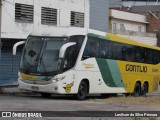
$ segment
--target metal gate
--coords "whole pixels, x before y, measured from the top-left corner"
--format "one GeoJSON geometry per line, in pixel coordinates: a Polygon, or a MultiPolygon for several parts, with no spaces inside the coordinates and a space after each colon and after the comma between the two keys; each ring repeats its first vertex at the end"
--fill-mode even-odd
{"type": "Polygon", "coordinates": [[[0,86],[4,86],[17,85],[18,72],[20,59],[21,54],[22,50],[22,47],[17,50],[17,55],[15,56],[12,55],[12,48],[15,42],[19,42],[16,40],[3,40],[2,43],[2,45],[0,57],[0,86]]]}

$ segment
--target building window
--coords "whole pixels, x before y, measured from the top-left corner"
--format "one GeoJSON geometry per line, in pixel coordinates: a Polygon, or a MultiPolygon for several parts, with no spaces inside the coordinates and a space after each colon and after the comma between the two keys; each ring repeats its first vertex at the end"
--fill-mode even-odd
{"type": "Polygon", "coordinates": [[[117,24],[115,23],[116,22],[112,23],[112,33],[116,33],[117,28],[117,24]]]}
{"type": "Polygon", "coordinates": [[[84,27],[84,13],[76,12],[71,11],[71,26],[78,27],[84,27]]]}
{"type": "Polygon", "coordinates": [[[138,26],[138,32],[142,32],[142,27],[140,26],[138,26]]]}
{"type": "Polygon", "coordinates": [[[16,22],[33,22],[33,5],[19,4],[21,3],[15,3],[15,18],[16,22]]]}
{"type": "Polygon", "coordinates": [[[125,27],[124,24],[120,24],[120,30],[121,30],[125,31],[125,27]]]}
{"type": "Polygon", "coordinates": [[[41,24],[42,24],[49,25],[47,24],[52,25],[57,25],[57,9],[51,8],[42,7],[41,10],[41,24]]]}

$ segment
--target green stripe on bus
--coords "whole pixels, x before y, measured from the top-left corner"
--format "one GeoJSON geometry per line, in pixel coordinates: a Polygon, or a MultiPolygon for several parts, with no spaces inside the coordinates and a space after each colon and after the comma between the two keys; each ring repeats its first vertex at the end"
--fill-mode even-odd
{"type": "Polygon", "coordinates": [[[112,75],[112,78],[115,84],[119,87],[125,87],[125,86],[122,79],[120,71],[117,64],[116,60],[107,60],[108,65],[112,75]]]}
{"type": "Polygon", "coordinates": [[[104,40],[108,40],[110,39],[106,36],[103,36],[91,33],[88,33],[88,36],[99,38],[104,40]]]}
{"type": "Polygon", "coordinates": [[[116,87],[118,86],[114,83],[111,72],[109,68],[109,66],[106,60],[106,59],[97,58],[96,60],[98,65],[103,79],[106,85],[110,87],[116,87]]]}

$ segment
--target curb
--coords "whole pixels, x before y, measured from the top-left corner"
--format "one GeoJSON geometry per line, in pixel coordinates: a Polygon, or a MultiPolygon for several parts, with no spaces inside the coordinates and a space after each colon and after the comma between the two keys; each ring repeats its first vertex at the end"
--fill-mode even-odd
{"type": "Polygon", "coordinates": [[[17,88],[19,87],[9,87],[7,88],[3,88],[3,93],[5,94],[8,93],[6,94],[11,93],[20,93],[21,91],[17,88]]]}
{"type": "Polygon", "coordinates": [[[38,95],[38,93],[35,93],[30,91],[26,91],[18,89],[18,86],[14,87],[0,87],[0,94],[3,95],[38,95]]]}

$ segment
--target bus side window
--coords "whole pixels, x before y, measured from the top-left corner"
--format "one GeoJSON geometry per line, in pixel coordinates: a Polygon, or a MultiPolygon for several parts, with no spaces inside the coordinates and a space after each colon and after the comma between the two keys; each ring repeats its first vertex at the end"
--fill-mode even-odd
{"type": "Polygon", "coordinates": [[[148,52],[146,48],[141,48],[141,53],[142,61],[143,63],[147,63],[147,58],[148,60],[147,55],[148,57],[148,52]]]}
{"type": "Polygon", "coordinates": [[[121,55],[122,60],[126,60],[126,48],[127,47],[123,46],[121,51],[122,57],[121,55]]]}
{"type": "Polygon", "coordinates": [[[128,55],[127,58],[128,56],[127,60],[133,62],[131,61],[135,61],[134,52],[134,47],[129,45],[128,44],[128,48],[127,51],[128,49],[127,54],[128,55]]]}
{"type": "Polygon", "coordinates": [[[110,57],[110,49],[109,51],[110,47],[110,43],[107,41],[101,40],[100,43],[100,57],[103,58],[109,59],[110,57]]]}
{"type": "Polygon", "coordinates": [[[154,51],[150,49],[149,48],[148,55],[148,62],[149,64],[153,64],[154,62],[154,51]]]}
{"type": "Polygon", "coordinates": [[[134,52],[135,63],[136,62],[142,62],[141,51],[140,47],[135,47],[134,52]]]}
{"type": "Polygon", "coordinates": [[[99,42],[96,38],[90,37],[88,37],[88,40],[86,45],[84,51],[82,59],[85,59],[93,57],[98,57],[99,51],[99,42]]]}
{"type": "Polygon", "coordinates": [[[121,49],[122,51],[122,45],[118,43],[114,42],[112,44],[112,59],[117,60],[121,60],[122,58],[121,49]]]}
{"type": "Polygon", "coordinates": [[[160,62],[160,58],[159,53],[158,51],[154,50],[154,63],[157,64],[160,62]]]}

